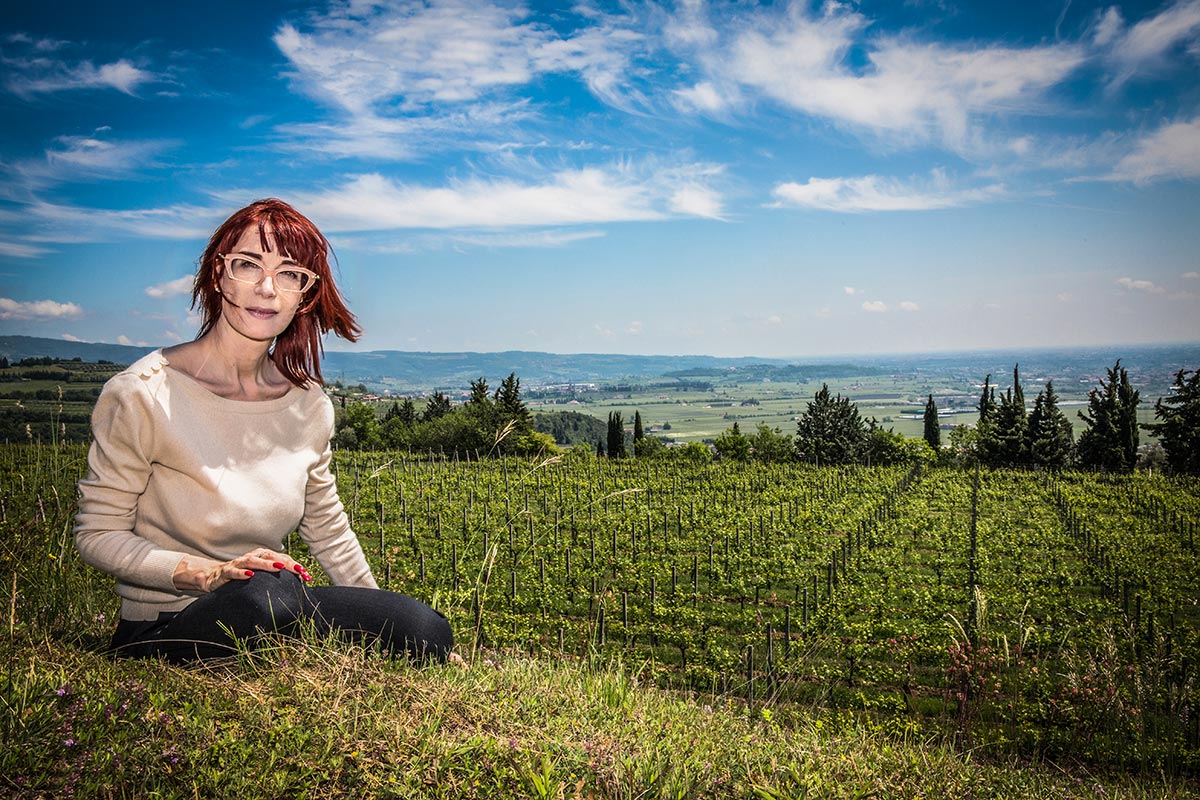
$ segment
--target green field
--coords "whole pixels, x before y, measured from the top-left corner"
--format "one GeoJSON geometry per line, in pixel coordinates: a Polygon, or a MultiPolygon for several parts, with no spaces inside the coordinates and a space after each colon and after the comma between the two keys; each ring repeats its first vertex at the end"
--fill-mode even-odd
{"type": "MultiPolygon", "coordinates": [[[[710,391],[677,391],[661,387],[629,393],[598,391],[584,394],[582,401],[570,404],[552,400],[531,400],[528,405],[532,411],[578,411],[604,420],[612,410],[621,413],[626,425],[632,425],[634,413],[639,412],[650,433],[684,442],[711,439],[737,422],[744,433],[761,423],[793,435],[799,418],[822,385],[818,383],[765,383],[716,386],[710,391]],[[671,425],[669,430],[662,430],[663,423],[671,425]],[[743,405],[750,400],[757,405],[743,405]]],[[[980,389],[948,380],[936,385],[908,380],[865,377],[854,380],[829,382],[831,392],[852,398],[864,418],[873,418],[882,426],[916,439],[923,435],[923,413],[927,395],[934,394],[944,438],[954,425],[975,425],[980,389]]],[[[1087,427],[1076,411],[1086,409],[1087,385],[1070,394],[1056,385],[1061,407],[1074,427],[1076,437],[1087,427]]],[[[1154,422],[1153,397],[1143,396],[1137,415],[1140,422],[1154,422]]],[[[1030,408],[1037,390],[1025,387],[1027,402],[1030,408]]]]}
{"type": "MultiPolygon", "coordinates": [[[[1153,475],[1107,476],[1006,471],[931,469],[749,465],[594,459],[584,451],[540,460],[418,460],[399,453],[337,453],[335,465],[343,500],[380,584],[429,601],[450,616],[463,655],[477,665],[538,662],[554,673],[497,674],[505,690],[412,676],[411,692],[450,691],[460,710],[404,746],[437,753],[464,796],[527,796],[530,773],[562,763],[573,748],[508,726],[535,713],[541,725],[578,727],[538,701],[539,692],[576,692],[552,701],[588,713],[657,686],[699,713],[675,705],[652,725],[694,730],[693,713],[749,720],[754,763],[695,739],[673,744],[706,753],[708,767],[671,761],[639,737],[626,779],[617,764],[570,761],[592,796],[614,796],[612,786],[650,786],[654,774],[682,775],[697,796],[800,796],[796,736],[861,744],[847,773],[816,796],[853,796],[874,786],[885,794],[960,797],[966,779],[990,796],[1073,796],[1073,790],[1027,765],[1051,762],[1065,785],[1108,775],[1086,791],[1123,796],[1186,796],[1190,790],[1175,777],[1200,769],[1196,665],[1200,659],[1200,574],[1196,551],[1200,483],[1153,475]],[[936,779],[960,787],[916,790],[889,768],[896,755],[939,763],[936,779]],[[481,733],[457,715],[479,715],[493,691],[535,692],[481,733]],[[496,736],[520,754],[511,766],[493,770],[496,736]],[[965,779],[957,752],[998,772],[965,779]],[[1133,775],[1158,775],[1158,789],[1116,789],[1133,775]],[[587,664],[616,665],[618,678],[573,671],[587,664]],[[719,773],[696,783],[717,757],[719,773]],[[794,787],[772,795],[751,786],[794,787]]],[[[80,564],[70,536],[75,484],[84,469],[82,446],[0,446],[0,518],[10,599],[6,649],[20,669],[4,685],[3,727],[8,775],[24,776],[56,795],[80,773],[102,781],[116,752],[104,743],[125,735],[118,703],[132,704],[155,720],[176,702],[208,707],[225,722],[212,728],[186,716],[152,726],[150,750],[131,742],[149,786],[209,786],[228,764],[169,743],[194,740],[223,753],[247,731],[271,753],[296,730],[292,716],[259,719],[217,687],[200,700],[186,674],[111,663],[99,655],[117,612],[110,579],[80,564]],[[178,772],[156,752],[191,754],[178,772]],[[120,687],[155,685],[148,699],[120,687]],[[111,691],[98,675],[116,671],[111,691]]],[[[369,701],[354,693],[393,679],[327,655],[342,673],[313,665],[311,656],[284,650],[291,667],[253,666],[224,680],[258,694],[282,693],[324,674],[304,696],[327,698],[310,713],[321,720],[322,751],[295,754],[324,771],[273,773],[276,785],[310,787],[386,779],[384,755],[360,763],[363,725],[386,737],[392,709],[360,706],[349,719],[337,709],[369,701]]],[[[619,717],[593,723],[606,736],[628,739],[633,721],[619,717]]],[[[321,576],[298,537],[285,546],[321,576]]],[[[833,775],[820,759],[813,775],[833,775]]]]}

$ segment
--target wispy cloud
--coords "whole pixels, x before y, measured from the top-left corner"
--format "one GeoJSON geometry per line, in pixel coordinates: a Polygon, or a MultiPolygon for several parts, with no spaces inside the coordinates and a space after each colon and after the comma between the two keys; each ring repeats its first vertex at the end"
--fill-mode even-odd
{"type": "Polygon", "coordinates": [[[898,309],[909,312],[915,312],[920,311],[920,307],[918,303],[911,301],[901,301],[898,305],[898,309]]]}
{"type": "Polygon", "coordinates": [[[67,341],[81,343],[87,341],[72,334],[64,333],[60,335],[62,339],[67,341]]]}
{"type": "Polygon", "coordinates": [[[739,94],[751,92],[771,99],[785,107],[902,142],[938,142],[956,150],[967,148],[975,134],[974,122],[1002,114],[1036,111],[1046,104],[1045,91],[1061,82],[1086,61],[1087,52],[1081,45],[1067,43],[1021,47],[985,43],[956,47],[907,35],[869,36],[872,20],[847,6],[830,2],[815,10],[797,2],[782,7],[749,11],[720,27],[695,21],[696,9],[687,5],[690,20],[676,27],[688,33],[678,39],[680,48],[692,52],[704,78],[676,92],[676,97],[700,111],[721,110],[740,101],[721,87],[736,86],[739,94]]]}
{"type": "Polygon", "coordinates": [[[605,231],[593,230],[570,231],[560,230],[537,231],[495,234],[480,233],[472,234],[456,234],[449,237],[452,242],[492,248],[548,248],[561,247],[580,241],[605,236],[605,231]]]}
{"type": "Polygon", "coordinates": [[[47,248],[17,242],[7,241],[0,241],[0,256],[16,258],[38,258],[50,252],[47,248]]]}
{"type": "Polygon", "coordinates": [[[21,208],[20,212],[0,211],[0,223],[21,224],[26,230],[26,239],[32,242],[48,242],[65,243],[118,241],[129,238],[172,239],[205,239],[230,209],[208,208],[184,204],[159,208],[125,209],[103,209],[52,203],[41,200],[34,200],[21,208]]]}
{"type": "Polygon", "coordinates": [[[803,183],[789,182],[778,184],[772,193],[775,198],[774,207],[796,207],[841,212],[910,211],[939,209],[972,205],[997,199],[1003,196],[1005,187],[995,184],[974,188],[960,188],[953,185],[941,171],[935,170],[928,179],[904,181],[876,175],[848,178],[811,178],[803,183]]]}
{"type": "Polygon", "coordinates": [[[68,48],[71,43],[44,39],[35,40],[28,36],[9,36],[6,41],[24,51],[17,54],[0,56],[0,60],[7,74],[4,84],[8,91],[23,98],[66,91],[95,90],[114,90],[131,95],[142,85],[158,79],[156,75],[124,58],[97,66],[92,60],[71,61],[49,55],[68,48]]]}
{"type": "Polygon", "coordinates": [[[1118,7],[1109,7],[1098,19],[1093,32],[1093,40],[1113,69],[1111,86],[1118,86],[1140,73],[1162,68],[1169,53],[1183,43],[1195,48],[1200,40],[1200,0],[1179,0],[1159,13],[1141,20],[1131,27],[1126,24],[1118,7]]]}
{"type": "Polygon", "coordinates": [[[359,176],[329,191],[298,193],[295,201],[332,233],[421,228],[442,229],[471,227],[484,228],[573,225],[664,219],[675,215],[714,216],[720,211],[720,194],[705,183],[715,171],[706,165],[655,170],[652,166],[642,170],[627,165],[564,170],[533,180],[481,177],[452,182],[445,187],[401,183],[376,173],[359,176]],[[681,191],[692,193],[681,202],[681,191]]]}
{"type": "Polygon", "coordinates": [[[157,160],[159,155],[179,144],[173,140],[113,140],[105,137],[109,129],[104,128],[85,136],[60,136],[45,150],[42,158],[18,160],[5,168],[13,182],[28,190],[34,191],[62,183],[131,176],[149,169],[162,166],[157,160]]]}
{"type": "Polygon", "coordinates": [[[863,310],[872,313],[880,313],[888,311],[888,306],[883,301],[865,301],[862,305],[863,310]]]}
{"type": "Polygon", "coordinates": [[[194,283],[194,276],[188,275],[173,280],[145,288],[144,292],[149,297],[159,299],[182,295],[191,295],[194,283]]]}
{"type": "Polygon", "coordinates": [[[1165,289],[1149,280],[1135,279],[1128,277],[1121,277],[1115,282],[1126,290],[1154,294],[1160,294],[1165,293],[1165,289]]]}
{"type": "Polygon", "coordinates": [[[1140,138],[1126,155],[1120,159],[1106,179],[1144,183],[1164,179],[1186,179],[1200,177],[1200,116],[1188,122],[1180,122],[1166,125],[1140,138]]]}
{"type": "Polygon", "coordinates": [[[279,132],[300,142],[317,144],[330,155],[408,158],[414,151],[414,137],[467,134],[486,139],[502,137],[517,123],[533,114],[520,91],[546,74],[576,75],[603,102],[630,109],[645,101],[624,77],[644,35],[620,25],[620,18],[591,13],[574,33],[561,35],[548,25],[532,20],[530,13],[519,5],[480,3],[473,0],[403,1],[389,4],[350,4],[336,6],[323,15],[311,15],[303,25],[283,24],[274,35],[274,43],[289,62],[286,74],[298,89],[340,113],[339,121],[281,128],[279,132]]]}
{"type": "Polygon", "coordinates": [[[0,297],[0,319],[14,320],[76,319],[83,316],[83,308],[72,302],[62,303],[51,300],[25,301],[18,301],[8,298],[0,297]]]}

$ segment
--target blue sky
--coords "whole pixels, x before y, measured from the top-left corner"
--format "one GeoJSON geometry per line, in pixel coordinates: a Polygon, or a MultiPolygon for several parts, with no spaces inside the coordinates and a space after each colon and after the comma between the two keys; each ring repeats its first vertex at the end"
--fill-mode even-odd
{"type": "Polygon", "coordinates": [[[156,345],[192,339],[198,322],[188,308],[191,275],[209,232],[232,211],[257,197],[282,196],[311,217],[335,244],[341,285],[366,332],[356,349],[594,352],[790,356],[1200,340],[1200,0],[1159,3],[1014,2],[704,3],[487,3],[483,1],[252,3],[171,3],[23,3],[4,12],[0,41],[0,333],[156,345]]]}

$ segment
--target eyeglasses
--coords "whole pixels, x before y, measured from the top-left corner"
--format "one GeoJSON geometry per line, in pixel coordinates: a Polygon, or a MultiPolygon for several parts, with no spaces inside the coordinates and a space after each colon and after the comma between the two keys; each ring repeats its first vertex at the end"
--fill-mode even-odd
{"type": "Polygon", "coordinates": [[[226,274],[235,281],[256,285],[263,281],[266,276],[270,274],[275,288],[286,293],[302,294],[312,287],[320,279],[318,275],[306,269],[295,266],[283,266],[276,269],[269,268],[253,257],[243,254],[219,254],[227,268],[226,274]]]}

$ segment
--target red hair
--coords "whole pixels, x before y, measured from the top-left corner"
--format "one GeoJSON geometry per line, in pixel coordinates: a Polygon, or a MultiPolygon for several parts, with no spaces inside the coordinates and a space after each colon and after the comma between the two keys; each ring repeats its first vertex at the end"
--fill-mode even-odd
{"type": "Polygon", "coordinates": [[[323,384],[319,361],[323,353],[322,335],[330,331],[351,342],[357,341],[362,331],[353,314],[346,306],[333,280],[330,265],[331,245],[313,223],[290,205],[278,199],[269,198],[256,201],[232,214],[212,235],[201,258],[192,293],[192,308],[201,307],[202,321],[197,340],[211,331],[221,316],[222,300],[218,285],[219,276],[218,255],[229,252],[248,228],[257,227],[263,252],[270,252],[268,230],[281,252],[319,276],[315,286],[301,298],[301,304],[288,328],[276,337],[271,353],[272,360],[281,373],[297,386],[305,387],[311,382],[323,384]]]}

